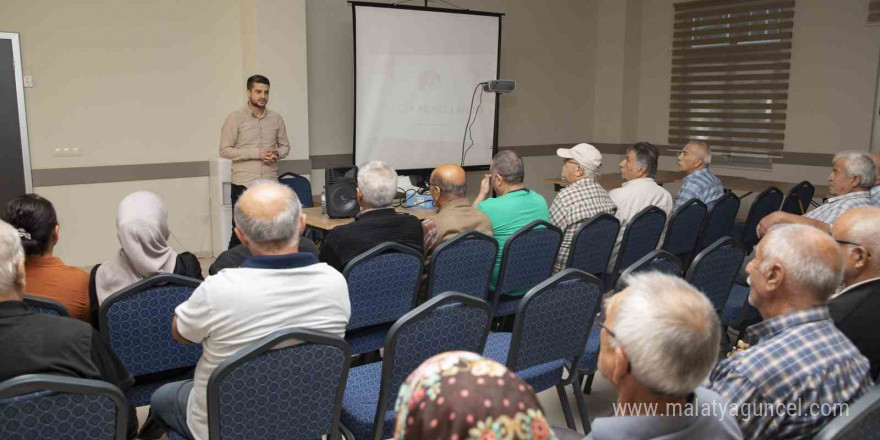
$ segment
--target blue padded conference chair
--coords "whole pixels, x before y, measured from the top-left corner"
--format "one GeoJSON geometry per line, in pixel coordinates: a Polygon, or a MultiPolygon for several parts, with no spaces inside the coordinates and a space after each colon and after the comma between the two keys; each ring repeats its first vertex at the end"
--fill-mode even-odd
{"type": "Polygon", "coordinates": [[[313,199],[310,181],[305,177],[295,173],[289,172],[285,172],[277,178],[279,182],[291,188],[296,194],[301,204],[305,208],[313,207],[313,199]]]}
{"type": "Polygon", "coordinates": [[[756,230],[758,223],[765,217],[771,213],[779,210],[783,199],[783,193],[777,188],[771,186],[757,195],[750,209],[745,223],[734,225],[735,236],[748,254],[751,250],[759,241],[756,230]]]}
{"type": "Polygon", "coordinates": [[[802,181],[789,190],[782,204],[781,209],[784,212],[799,215],[804,214],[809,207],[815,194],[815,188],[809,181],[802,181]]]}
{"type": "Polygon", "coordinates": [[[553,268],[564,233],[557,227],[548,222],[541,220],[537,220],[530,223],[511,235],[505,244],[502,255],[499,273],[492,299],[495,316],[506,316],[515,314],[522,296],[508,296],[532,288],[551,276],[553,268]]]}
{"type": "Polygon", "coordinates": [[[101,381],[41,374],[33,374],[15,377],[0,383],[0,438],[6,439],[101,440],[121,440],[126,438],[129,413],[128,405],[121,391],[114,385],[101,381]]]}
{"type": "Polygon", "coordinates": [[[451,292],[447,292],[432,298],[397,321],[388,332],[383,361],[352,368],[344,395],[341,420],[344,427],[351,430],[345,434],[347,438],[361,440],[370,439],[377,440],[392,437],[395,417],[394,404],[400,387],[410,373],[423,362],[431,357],[444,352],[460,350],[481,353],[485,345],[492,316],[491,306],[485,301],[468,295],[451,292]]]}
{"type": "Polygon", "coordinates": [[[847,407],[845,413],[843,407],[837,407],[838,414],[813,437],[814,440],[880,440],[880,386],[875,386],[847,407]]]}
{"type": "Polygon", "coordinates": [[[684,262],[690,261],[698,245],[699,233],[707,216],[708,208],[701,200],[694,198],[674,210],[670,217],[661,249],[674,255],[684,262]]]}
{"type": "Polygon", "coordinates": [[[29,295],[25,295],[23,300],[29,311],[56,316],[69,317],[68,311],[64,305],[53,299],[29,295]]]}
{"type": "Polygon", "coordinates": [[[744,249],[732,237],[722,237],[697,255],[687,271],[685,279],[706,295],[719,315],[723,313],[734,282],[745,257],[744,249]]]}
{"type": "Polygon", "coordinates": [[[658,247],[658,243],[666,222],[666,213],[656,206],[648,206],[634,216],[628,223],[624,232],[613,271],[607,274],[604,285],[610,287],[615,286],[618,274],[625,269],[658,247]]]}
{"type": "Polygon", "coordinates": [[[243,349],[220,364],[212,373],[207,383],[207,408],[210,440],[301,438],[321,439],[324,434],[330,440],[340,438],[340,412],[351,360],[348,344],[339,336],[313,330],[290,328],[276,331],[243,349]]]}
{"type": "Polygon", "coordinates": [[[468,230],[441,244],[433,251],[428,268],[428,296],[432,297],[444,292],[453,291],[470,295],[484,300],[488,298],[489,286],[498,250],[498,244],[492,237],[473,230],[468,230]]]}
{"type": "Polygon", "coordinates": [[[706,220],[700,233],[700,240],[697,250],[701,251],[721,238],[726,236],[730,236],[735,219],[740,206],[740,200],[734,193],[728,192],[712,204],[707,214],[706,220]]]}
{"type": "Polygon", "coordinates": [[[607,270],[609,260],[620,229],[620,221],[612,215],[607,213],[603,213],[593,217],[578,228],[572,241],[566,268],[574,268],[601,278],[607,270]]]}
{"type": "Polygon", "coordinates": [[[683,269],[681,261],[673,255],[663,250],[654,250],[634,263],[622,272],[615,287],[615,291],[619,292],[625,288],[625,281],[628,276],[647,271],[656,271],[675,276],[681,276],[683,269]]]}
{"type": "Polygon", "coordinates": [[[422,253],[399,243],[386,242],[378,245],[351,260],[342,271],[347,281],[352,312],[346,331],[346,339],[350,345],[352,354],[361,354],[380,349],[383,345],[387,331],[394,322],[412,309],[416,301],[424,265],[424,261],[422,253]]]}
{"type": "MultiPolygon", "coordinates": [[[[575,269],[565,269],[533,288],[525,295],[520,303],[511,333],[502,332],[490,334],[483,355],[504,364],[538,392],[555,386],[561,402],[567,426],[576,429],[564,387],[574,381],[577,376],[576,372],[572,372],[564,380],[563,375],[566,366],[579,365],[591,327],[600,307],[602,296],[602,284],[596,277],[575,269]]],[[[585,429],[589,432],[589,422],[582,394],[574,393],[585,429]]]]}
{"type": "Polygon", "coordinates": [[[135,385],[126,391],[126,397],[136,406],[148,405],[153,391],[165,383],[192,378],[193,370],[202,352],[201,344],[181,345],[171,337],[171,326],[175,308],[188,299],[202,281],[178,275],[161,273],[142,280],[109,296],[101,305],[99,311],[99,331],[130,373],[135,377],[135,385]]]}

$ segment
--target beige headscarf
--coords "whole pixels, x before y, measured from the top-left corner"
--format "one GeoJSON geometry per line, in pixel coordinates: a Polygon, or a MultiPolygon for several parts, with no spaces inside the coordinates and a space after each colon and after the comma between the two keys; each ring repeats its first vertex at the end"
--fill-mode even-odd
{"type": "Polygon", "coordinates": [[[112,294],[142,279],[160,272],[173,272],[176,263],[177,253],[166,244],[170,233],[167,222],[167,213],[161,199],[154,193],[147,191],[139,191],[128,195],[120,203],[117,216],[117,234],[121,247],[116,256],[101,265],[96,274],[96,291],[99,304],[112,294]]]}

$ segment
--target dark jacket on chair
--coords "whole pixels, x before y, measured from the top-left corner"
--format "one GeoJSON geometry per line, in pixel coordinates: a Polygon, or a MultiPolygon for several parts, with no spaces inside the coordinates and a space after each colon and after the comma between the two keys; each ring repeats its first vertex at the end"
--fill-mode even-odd
{"type": "Polygon", "coordinates": [[[880,369],[880,333],[876,328],[877,320],[880,315],[880,277],[856,286],[829,301],[829,310],[835,324],[853,343],[870,362],[870,375],[876,378],[880,369]]]}
{"type": "Polygon", "coordinates": [[[391,207],[365,211],[358,215],[354,221],[348,224],[336,227],[328,232],[321,247],[319,257],[320,261],[325,262],[341,272],[347,263],[360,254],[384,242],[395,242],[411,247],[421,253],[423,249],[423,231],[421,221],[416,217],[408,214],[398,213],[391,207]]]}

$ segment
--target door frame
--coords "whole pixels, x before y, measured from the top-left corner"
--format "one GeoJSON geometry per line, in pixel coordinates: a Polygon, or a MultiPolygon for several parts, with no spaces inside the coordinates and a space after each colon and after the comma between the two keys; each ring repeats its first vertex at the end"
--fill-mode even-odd
{"type": "Polygon", "coordinates": [[[23,79],[23,73],[21,57],[20,40],[18,33],[4,32],[0,32],[0,40],[10,40],[12,44],[15,82],[19,121],[21,142],[23,174],[24,175],[26,192],[31,194],[33,191],[31,161],[29,151],[29,143],[23,79]]]}

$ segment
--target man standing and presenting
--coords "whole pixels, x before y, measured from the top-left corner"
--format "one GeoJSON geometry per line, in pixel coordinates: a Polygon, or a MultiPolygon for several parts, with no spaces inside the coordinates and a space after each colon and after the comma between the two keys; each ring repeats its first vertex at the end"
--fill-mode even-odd
{"type": "MultiPolygon", "coordinates": [[[[248,101],[245,106],[229,114],[222,127],[219,150],[221,157],[232,160],[231,193],[231,202],[233,206],[244,191],[258,180],[277,180],[277,160],[285,158],[289,154],[290,146],[284,121],[280,115],[266,108],[269,97],[270,81],[260,74],[249,77],[246,84],[248,101]]],[[[229,249],[241,243],[236,234],[231,234],[229,249]]]]}

